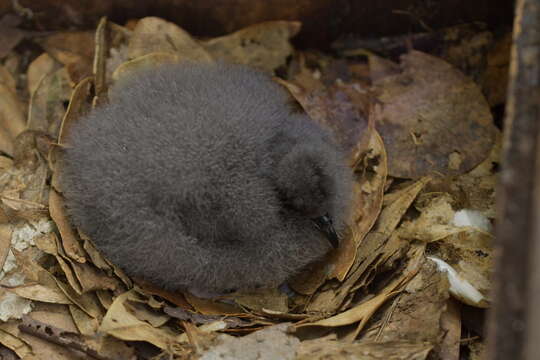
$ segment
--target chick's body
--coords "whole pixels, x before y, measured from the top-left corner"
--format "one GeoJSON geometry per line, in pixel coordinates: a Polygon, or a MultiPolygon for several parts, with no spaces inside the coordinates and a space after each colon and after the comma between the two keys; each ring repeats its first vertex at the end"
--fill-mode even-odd
{"type": "Polygon", "coordinates": [[[228,290],[277,285],[309,263],[325,254],[330,248],[328,240],[314,225],[312,218],[328,214],[338,230],[343,228],[350,208],[351,173],[329,135],[304,115],[290,113],[287,94],[266,75],[242,66],[220,64],[216,65],[168,65],[145,71],[122,82],[114,89],[111,102],[95,110],[71,128],[63,162],[62,187],[73,221],[89,236],[111,261],[125,270],[129,275],[143,279],[170,290],[189,290],[196,293],[220,293],[228,290]]]}

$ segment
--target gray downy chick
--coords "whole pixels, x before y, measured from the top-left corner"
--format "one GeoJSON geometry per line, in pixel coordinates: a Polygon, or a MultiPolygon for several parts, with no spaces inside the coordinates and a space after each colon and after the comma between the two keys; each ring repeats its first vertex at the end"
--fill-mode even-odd
{"type": "Polygon", "coordinates": [[[334,143],[330,134],[305,115],[291,111],[289,95],[267,75],[244,66],[220,64],[181,64],[162,66],[140,72],[119,83],[112,91],[113,99],[73,125],[68,135],[61,184],[73,222],[90,237],[104,254],[130,276],[143,279],[168,290],[187,290],[197,294],[217,294],[239,289],[276,286],[311,262],[320,258],[332,248],[323,230],[332,223],[338,233],[344,230],[351,208],[352,174],[343,154],[334,143]]]}

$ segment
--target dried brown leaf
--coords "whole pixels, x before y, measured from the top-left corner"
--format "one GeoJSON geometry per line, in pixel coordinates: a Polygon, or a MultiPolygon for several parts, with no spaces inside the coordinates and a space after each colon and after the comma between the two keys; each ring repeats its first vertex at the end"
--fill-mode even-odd
{"type": "Polygon", "coordinates": [[[105,271],[108,274],[112,273],[112,268],[99,251],[95,246],[91,240],[83,234],[84,233],[79,232],[80,237],[83,241],[83,247],[89,256],[92,263],[98,268],[105,271]]]}
{"type": "Polygon", "coordinates": [[[1,325],[1,330],[8,333],[22,341],[30,347],[31,351],[24,356],[24,360],[82,360],[86,358],[80,355],[80,354],[63,347],[22,332],[20,331],[18,326],[21,325],[21,321],[9,322],[1,325]]]}
{"type": "Polygon", "coordinates": [[[99,328],[99,320],[90,316],[79,308],[80,307],[73,305],[69,305],[69,311],[71,315],[73,321],[77,329],[81,334],[89,336],[94,336],[99,328]]]}
{"type": "Polygon", "coordinates": [[[408,242],[402,240],[395,236],[391,236],[405,213],[424,186],[429,182],[429,178],[423,178],[401,190],[393,202],[382,210],[378,219],[372,231],[371,230],[358,247],[355,260],[345,280],[336,291],[332,291],[326,294],[324,301],[321,301],[318,296],[314,297],[312,302],[307,309],[314,311],[320,311],[324,313],[333,313],[342,306],[343,302],[353,287],[367,285],[369,279],[369,275],[372,270],[377,268],[397,253],[408,247],[408,242]]]}
{"type": "Polygon", "coordinates": [[[21,359],[25,358],[32,353],[32,349],[30,345],[18,337],[4,330],[2,325],[0,329],[0,343],[4,346],[10,349],[16,353],[21,359]]]}
{"type": "Polygon", "coordinates": [[[67,31],[63,32],[58,32],[37,41],[45,50],[53,58],[66,66],[66,68],[69,72],[69,76],[72,82],[76,83],[85,77],[92,75],[92,61],[94,54],[94,33],[91,31],[67,31]]]}
{"type": "Polygon", "coordinates": [[[375,106],[373,114],[376,120],[376,126],[384,140],[388,152],[389,164],[389,174],[396,177],[415,178],[435,173],[447,175],[461,174],[471,169],[487,157],[494,141],[495,129],[489,107],[477,85],[459,71],[442,60],[417,51],[412,51],[402,57],[401,74],[387,77],[374,82],[374,89],[382,105],[375,106]]]}
{"type": "Polygon", "coordinates": [[[9,135],[13,139],[19,134],[26,129],[26,122],[23,104],[20,102],[16,93],[10,89],[9,85],[0,83],[0,125],[9,135]]]}
{"type": "Polygon", "coordinates": [[[460,360],[461,330],[461,311],[459,303],[452,299],[449,299],[446,304],[446,309],[441,316],[441,329],[444,334],[438,349],[438,355],[441,360],[460,360]]]}
{"type": "Polygon", "coordinates": [[[380,294],[369,300],[351,309],[329,318],[311,323],[298,325],[298,327],[305,326],[316,326],[335,327],[353,324],[361,321],[365,323],[382,304],[397,294],[397,292],[389,292],[380,294]]]}
{"type": "Polygon", "coordinates": [[[14,93],[16,93],[17,89],[16,88],[16,81],[14,77],[11,73],[11,72],[7,70],[4,66],[0,65],[0,84],[1,84],[5,85],[8,89],[14,93]]]}
{"type": "Polygon", "coordinates": [[[357,250],[361,242],[375,223],[381,211],[384,191],[387,173],[387,159],[386,154],[382,140],[376,131],[374,131],[369,142],[362,168],[357,170],[359,173],[357,187],[355,188],[357,197],[353,223],[351,227],[351,235],[346,238],[334,254],[332,254],[331,263],[334,264],[334,270],[331,274],[330,278],[334,277],[341,281],[345,278],[354,262],[357,250]]]}
{"type": "Polygon", "coordinates": [[[156,328],[159,328],[170,320],[169,316],[160,312],[156,311],[141,303],[128,300],[124,303],[124,305],[128,311],[129,311],[139,319],[151,325],[156,328]]]}
{"type": "Polygon", "coordinates": [[[50,303],[63,304],[71,304],[72,302],[66,297],[64,293],[60,291],[57,287],[49,287],[39,284],[27,284],[11,288],[6,288],[6,290],[12,293],[16,294],[21,297],[32,300],[50,303]]]}
{"type": "Polygon", "coordinates": [[[211,299],[204,299],[194,296],[189,293],[185,293],[184,295],[189,304],[197,311],[202,314],[207,315],[235,315],[243,313],[243,310],[237,306],[221,302],[216,301],[211,299]]]}
{"type": "Polygon", "coordinates": [[[0,269],[4,268],[4,264],[8,255],[10,248],[13,229],[12,225],[8,223],[0,223],[0,269]]]}
{"type": "Polygon", "coordinates": [[[64,102],[70,99],[71,87],[66,69],[64,67],[42,77],[37,85],[36,90],[32,93],[29,107],[28,124],[28,128],[32,130],[36,130],[44,132],[56,138],[61,122],[61,120],[65,113],[64,102]]]}
{"type": "Polygon", "coordinates": [[[467,281],[486,298],[479,304],[467,302],[470,305],[474,306],[487,307],[491,298],[491,289],[493,273],[493,236],[476,228],[464,227],[463,231],[451,235],[441,240],[431,244],[428,248],[431,254],[443,260],[453,267],[456,271],[459,277],[467,281]]]}
{"type": "Polygon", "coordinates": [[[106,65],[106,57],[109,50],[109,46],[108,42],[109,38],[108,23],[107,19],[104,15],[100,20],[97,26],[95,36],[95,47],[93,63],[94,86],[95,96],[93,103],[95,105],[103,104],[107,102],[107,87],[106,78],[107,74],[106,65]]]}
{"type": "Polygon", "coordinates": [[[67,331],[77,333],[77,328],[75,324],[69,311],[68,306],[64,305],[50,304],[40,304],[27,316],[30,318],[37,321],[52,325],[56,327],[67,331]]]}
{"type": "Polygon", "coordinates": [[[125,307],[125,303],[130,296],[130,292],[126,292],[116,298],[111,306],[108,310],[100,326],[99,331],[106,333],[120,339],[130,341],[146,341],[164,350],[170,350],[174,344],[178,341],[178,335],[166,328],[155,328],[144,321],[140,320],[125,307]]]}
{"type": "Polygon", "coordinates": [[[278,81],[288,89],[293,96],[312,119],[323,126],[332,130],[334,137],[346,151],[350,153],[351,165],[356,161],[355,156],[358,152],[361,138],[368,126],[367,115],[370,111],[364,105],[370,101],[367,93],[355,84],[335,84],[330,87],[326,88],[320,83],[313,80],[313,76],[308,69],[296,76],[293,82],[278,81]]]}
{"type": "Polygon", "coordinates": [[[87,293],[80,295],[75,292],[71,287],[62,281],[56,278],[53,278],[58,286],[71,301],[87,314],[93,318],[97,319],[101,319],[103,316],[102,310],[97,299],[95,295],[91,293],[87,293]]]}
{"type": "Polygon", "coordinates": [[[92,97],[91,90],[93,83],[93,79],[89,77],[80,81],[74,88],[70,98],[68,107],[62,120],[58,135],[58,144],[65,144],[65,138],[69,132],[69,130],[73,123],[90,111],[90,106],[92,97]]]}
{"type": "Polygon", "coordinates": [[[439,272],[434,264],[430,261],[424,261],[424,257],[420,256],[422,261],[420,271],[407,285],[404,292],[394,300],[394,306],[387,307],[381,317],[383,319],[373,324],[371,328],[366,330],[366,335],[361,338],[365,341],[396,341],[404,339],[417,343],[426,342],[433,344],[438,343],[442,334],[441,323],[441,316],[445,308],[446,303],[449,297],[449,285],[445,275],[439,272]]]}
{"type": "Polygon", "coordinates": [[[288,40],[293,37],[300,31],[301,23],[289,21],[269,21],[250,26],[228,35],[208,40],[200,43],[213,58],[223,60],[227,62],[243,64],[249,65],[270,72],[285,64],[287,57],[292,54],[293,49],[288,40]]]}
{"type": "Polygon", "coordinates": [[[102,306],[106,309],[108,309],[113,302],[113,295],[110,291],[104,290],[96,290],[96,295],[102,306]]]}
{"type": "Polygon", "coordinates": [[[28,67],[27,74],[27,82],[28,90],[29,94],[33,94],[36,90],[44,77],[57,71],[61,66],[61,64],[55,60],[47,53],[43,53],[31,62],[28,67]]]}
{"type": "Polygon", "coordinates": [[[401,341],[389,342],[353,343],[337,341],[316,339],[301,342],[296,359],[299,360],[320,360],[333,359],[354,360],[358,359],[367,360],[377,360],[381,359],[390,360],[426,360],[433,347],[433,344],[423,343],[416,343],[401,341]]]}
{"type": "Polygon", "coordinates": [[[74,260],[83,263],[86,261],[85,253],[75,232],[69,222],[65,211],[64,200],[54,189],[51,189],[49,196],[49,210],[51,217],[56,224],[61,235],[63,248],[68,256],[74,260]]]}
{"type": "Polygon", "coordinates": [[[212,58],[203,47],[186,32],[175,24],[156,17],[145,17],[137,22],[129,42],[129,51],[128,49],[129,58],[132,59],[155,52],[165,52],[174,54],[178,54],[187,59],[193,61],[211,61],[212,58]]]}
{"type": "Polygon", "coordinates": [[[10,53],[24,37],[25,31],[16,27],[21,24],[22,18],[8,11],[7,14],[3,13],[4,14],[0,20],[0,58],[4,57],[10,53]]]}
{"type": "Polygon", "coordinates": [[[146,54],[123,63],[115,69],[112,75],[112,79],[115,81],[120,81],[127,78],[136,73],[143,70],[164,64],[174,64],[189,60],[179,54],[176,54],[164,52],[151,52],[153,53],[146,54]]]}
{"type": "Polygon", "coordinates": [[[506,34],[499,39],[498,39],[487,54],[487,64],[481,80],[482,89],[491,107],[505,103],[506,101],[506,96],[508,80],[510,60],[510,53],[512,41],[512,35],[510,31],[506,34]]]}
{"type": "Polygon", "coordinates": [[[232,294],[230,298],[240,305],[254,311],[260,312],[265,309],[281,312],[288,312],[288,296],[276,288],[271,289],[266,289],[245,293],[232,294]]]}

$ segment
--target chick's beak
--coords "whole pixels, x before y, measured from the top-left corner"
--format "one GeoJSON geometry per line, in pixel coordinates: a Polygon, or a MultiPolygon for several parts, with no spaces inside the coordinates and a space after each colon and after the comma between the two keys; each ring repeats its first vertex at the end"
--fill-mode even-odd
{"type": "Polygon", "coordinates": [[[313,220],[317,228],[324,233],[327,238],[334,249],[338,247],[339,243],[338,236],[333,226],[333,223],[330,217],[327,214],[322,216],[315,218],[313,220]]]}

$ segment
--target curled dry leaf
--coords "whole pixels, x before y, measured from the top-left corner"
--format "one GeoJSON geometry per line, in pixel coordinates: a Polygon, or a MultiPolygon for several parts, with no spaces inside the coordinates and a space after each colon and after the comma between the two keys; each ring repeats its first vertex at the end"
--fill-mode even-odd
{"type": "Polygon", "coordinates": [[[356,198],[357,196],[356,205],[350,236],[344,239],[343,243],[332,256],[330,261],[334,265],[334,269],[329,278],[334,277],[341,281],[344,280],[354,262],[357,250],[361,242],[375,223],[381,211],[382,207],[383,196],[387,173],[387,157],[383,142],[377,131],[372,131],[367,147],[367,151],[359,157],[361,166],[356,168],[357,175],[356,198]]]}
{"type": "Polygon", "coordinates": [[[95,47],[93,63],[94,86],[95,94],[94,105],[104,104],[107,100],[107,89],[106,78],[107,74],[106,69],[106,58],[109,47],[108,40],[108,22],[106,17],[102,17],[99,22],[95,34],[95,47]]]}
{"type": "Polygon", "coordinates": [[[382,293],[367,301],[351,309],[329,318],[317,321],[313,323],[309,323],[298,325],[298,327],[309,326],[316,326],[335,327],[353,324],[361,321],[365,323],[382,304],[397,294],[397,292],[390,292],[388,293],[382,293]]]}
{"type": "Polygon", "coordinates": [[[489,107],[477,85],[449,64],[439,59],[417,51],[413,51],[402,56],[401,73],[374,81],[373,87],[382,105],[375,106],[373,115],[376,119],[376,126],[385,142],[389,159],[389,174],[396,177],[417,178],[434,173],[449,175],[461,174],[471,169],[486,158],[493,144],[495,131],[489,107]]]}
{"type": "Polygon", "coordinates": [[[54,280],[58,286],[71,301],[83,311],[91,317],[95,319],[100,319],[103,317],[102,310],[96,297],[93,293],[87,293],[80,295],[75,292],[72,287],[55,277],[54,280]]]}
{"type": "Polygon", "coordinates": [[[83,247],[90,258],[92,263],[98,268],[105,271],[107,274],[111,274],[113,272],[111,266],[103,257],[89,238],[85,236],[82,232],[79,232],[80,237],[83,241],[83,247]]]}
{"type": "Polygon", "coordinates": [[[203,47],[186,32],[175,24],[156,17],[146,17],[138,21],[129,40],[128,57],[132,59],[155,52],[163,52],[180,55],[188,60],[195,61],[212,61],[212,58],[203,47]]]}
{"type": "Polygon", "coordinates": [[[288,40],[293,37],[300,31],[301,23],[289,21],[269,21],[250,26],[228,35],[211,39],[200,43],[205,49],[214,59],[224,60],[227,62],[243,64],[249,65],[270,72],[285,64],[286,60],[294,51],[288,40]]]}
{"type": "Polygon", "coordinates": [[[83,263],[86,261],[85,253],[75,232],[70,224],[65,210],[64,201],[61,195],[57,193],[54,189],[51,189],[49,196],[49,210],[51,217],[56,224],[62,238],[62,245],[67,255],[74,260],[83,263]]]}
{"type": "Polygon", "coordinates": [[[106,309],[108,309],[113,302],[113,295],[110,291],[104,290],[96,290],[96,295],[98,299],[102,306],[106,309]]]}
{"type": "Polygon", "coordinates": [[[71,315],[72,319],[76,326],[79,332],[84,335],[91,336],[95,335],[99,327],[99,323],[98,319],[91,317],[77,306],[73,305],[69,305],[69,311],[71,315]]]}
{"type": "Polygon", "coordinates": [[[146,322],[139,319],[126,308],[125,303],[129,298],[131,292],[126,292],[116,298],[111,306],[108,310],[100,326],[99,331],[106,333],[119,339],[130,341],[146,341],[164,350],[170,350],[178,340],[178,335],[171,330],[165,327],[159,328],[155,328],[146,322]]]}
{"type": "Polygon", "coordinates": [[[123,63],[115,69],[112,75],[113,81],[118,81],[127,78],[137,72],[145,69],[164,64],[175,64],[188,59],[179,54],[163,52],[154,52],[152,53],[146,54],[123,63]]]}
{"type": "Polygon", "coordinates": [[[191,324],[198,325],[202,325],[211,323],[219,320],[223,321],[226,325],[226,329],[233,329],[247,327],[252,327],[255,325],[255,321],[245,320],[239,317],[235,317],[229,316],[225,317],[221,315],[206,315],[198,314],[194,312],[185,310],[181,308],[175,307],[171,307],[166,305],[163,309],[165,313],[173,318],[184,321],[189,320],[191,324]]]}
{"type": "Polygon", "coordinates": [[[184,294],[180,293],[175,293],[164,290],[157,287],[149,283],[142,280],[138,280],[136,284],[134,289],[138,292],[147,297],[154,295],[158,296],[183,309],[188,310],[192,310],[192,306],[188,302],[184,294]]]}
{"type": "Polygon", "coordinates": [[[151,307],[149,303],[149,299],[146,299],[141,296],[135,291],[130,291],[128,297],[124,303],[124,305],[128,311],[129,311],[134,315],[140,320],[144,321],[157,328],[163,325],[169,321],[170,317],[162,312],[157,311],[151,307]]]}
{"type": "Polygon", "coordinates": [[[58,144],[65,144],[65,139],[73,123],[90,111],[91,100],[93,95],[91,91],[93,84],[93,80],[91,77],[87,77],[79,82],[72,91],[67,109],[62,119],[58,134],[58,144]]]}

